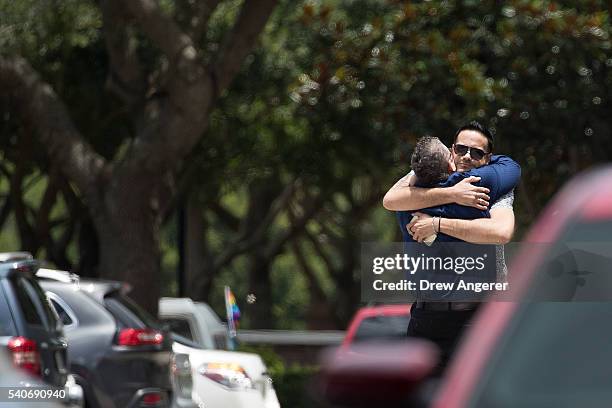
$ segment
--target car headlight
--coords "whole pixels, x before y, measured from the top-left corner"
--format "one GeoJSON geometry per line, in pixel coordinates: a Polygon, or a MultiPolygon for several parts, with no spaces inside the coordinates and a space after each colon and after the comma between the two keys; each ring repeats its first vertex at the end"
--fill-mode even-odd
{"type": "Polygon", "coordinates": [[[202,364],[198,369],[198,373],[222,385],[232,389],[254,389],[255,387],[252,380],[243,368],[243,367],[236,363],[211,362],[202,364]]]}

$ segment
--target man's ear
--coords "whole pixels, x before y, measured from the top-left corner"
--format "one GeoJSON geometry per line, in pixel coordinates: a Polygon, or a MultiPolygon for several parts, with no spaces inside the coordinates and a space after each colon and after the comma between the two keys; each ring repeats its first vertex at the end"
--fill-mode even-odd
{"type": "Polygon", "coordinates": [[[485,163],[488,164],[489,164],[490,161],[492,156],[492,153],[489,153],[485,155],[485,163]]]}
{"type": "Polygon", "coordinates": [[[451,155],[451,157],[448,161],[448,169],[450,173],[456,172],[456,165],[452,157],[451,155]]]}

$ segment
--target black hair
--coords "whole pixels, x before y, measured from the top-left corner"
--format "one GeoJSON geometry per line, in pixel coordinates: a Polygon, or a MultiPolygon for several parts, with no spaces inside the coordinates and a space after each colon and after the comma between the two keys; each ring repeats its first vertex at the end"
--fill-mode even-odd
{"type": "Polygon", "coordinates": [[[447,149],[443,149],[444,145],[437,137],[425,136],[418,140],[411,157],[411,165],[412,169],[415,173],[418,185],[424,187],[430,187],[441,181],[445,180],[449,176],[448,163],[450,153],[447,149]]]}
{"type": "Polygon", "coordinates": [[[492,153],[494,145],[493,136],[490,130],[477,121],[474,120],[463,126],[458,129],[455,134],[453,141],[456,143],[457,138],[460,133],[465,130],[469,130],[478,132],[482,134],[486,138],[488,142],[488,153],[492,153]]]}

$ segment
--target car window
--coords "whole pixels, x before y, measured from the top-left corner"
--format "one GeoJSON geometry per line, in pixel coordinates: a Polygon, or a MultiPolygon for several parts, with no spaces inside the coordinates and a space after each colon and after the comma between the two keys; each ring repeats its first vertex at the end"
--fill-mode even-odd
{"type": "Polygon", "coordinates": [[[123,327],[138,328],[143,328],[147,327],[151,328],[160,329],[160,326],[157,320],[155,319],[147,312],[128,297],[120,294],[115,293],[115,294],[105,297],[104,302],[108,309],[123,327]]]}
{"type": "Polygon", "coordinates": [[[16,335],[16,331],[14,325],[12,315],[9,308],[4,292],[1,286],[0,288],[0,336],[12,336],[16,335]]]}
{"type": "Polygon", "coordinates": [[[24,316],[25,322],[30,325],[44,326],[43,320],[35,304],[36,300],[36,296],[34,292],[26,279],[22,277],[14,277],[11,281],[16,297],[18,303],[24,316]]]}
{"type": "Polygon", "coordinates": [[[379,340],[401,338],[405,337],[408,324],[410,318],[409,315],[389,316],[384,316],[372,316],[363,319],[357,330],[353,341],[356,342],[370,340],[379,340]]]}
{"type": "Polygon", "coordinates": [[[72,325],[74,322],[70,315],[68,313],[55,299],[51,298],[50,300],[52,305],[55,309],[63,325],[66,326],[72,325]]]}
{"type": "Polygon", "coordinates": [[[540,244],[543,246],[532,246],[533,250],[544,251],[546,254],[536,268],[536,273],[529,287],[529,292],[524,296],[528,299],[538,301],[612,301],[612,275],[609,268],[612,263],[612,222],[598,222],[580,222],[570,226],[558,240],[551,244],[540,244]]]}
{"type": "Polygon", "coordinates": [[[177,318],[163,318],[159,321],[168,325],[169,330],[189,340],[194,341],[193,337],[189,322],[187,319],[177,318]]]}
{"type": "Polygon", "coordinates": [[[39,306],[46,321],[49,328],[53,330],[58,329],[59,321],[59,317],[51,304],[49,299],[36,280],[28,280],[27,281],[30,286],[36,300],[36,302],[39,306]]]}

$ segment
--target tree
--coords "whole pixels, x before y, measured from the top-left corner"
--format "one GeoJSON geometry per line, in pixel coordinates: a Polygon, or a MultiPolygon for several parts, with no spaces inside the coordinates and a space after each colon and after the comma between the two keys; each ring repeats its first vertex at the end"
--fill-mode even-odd
{"type": "MultiPolygon", "coordinates": [[[[22,0],[2,3],[2,15],[16,15],[25,28],[2,24],[0,48],[22,55],[61,96],[79,133],[102,158],[101,208],[122,208],[113,194],[133,173],[155,175],[156,184],[136,182],[124,193],[155,196],[143,213],[129,205],[124,212],[139,215],[143,225],[154,226],[122,238],[121,242],[155,234],[177,203],[187,202],[191,231],[189,245],[195,272],[188,288],[192,297],[209,300],[220,278],[245,282],[238,295],[257,294],[257,303],[248,307],[256,326],[270,325],[269,318],[278,305],[290,303],[273,277],[278,276],[281,262],[286,285],[298,280],[315,304],[309,314],[328,317],[341,326],[358,304],[358,240],[377,240],[398,231],[391,215],[381,210],[377,198],[405,171],[415,139],[429,133],[450,140],[454,129],[473,117],[496,129],[497,150],[512,155],[523,165],[523,182],[516,201],[519,226],[526,227],[553,192],[574,172],[611,156],[609,114],[612,86],[609,12],[604,1],[435,1],[418,2],[363,0],[282,1],[264,30],[259,47],[253,47],[230,85],[209,100],[197,91],[195,96],[183,87],[194,71],[194,83],[206,82],[206,69],[217,68],[222,45],[237,20],[240,1],[197,2],[161,0],[161,17],[172,20],[193,41],[197,62],[185,65],[169,58],[133,12],[125,13],[118,3],[101,3],[101,8],[83,0],[64,0],[56,3],[22,0]],[[195,136],[191,150],[173,142],[163,156],[188,157],[171,168],[152,170],[141,152],[164,143],[148,143],[180,125],[166,118],[194,116],[197,109],[206,123],[192,122],[205,130],[205,137],[195,136]],[[176,104],[177,95],[193,96],[194,104],[176,104]],[[142,158],[142,173],[130,165],[136,156],[142,158]],[[183,91],[171,94],[176,82],[183,91]],[[122,26],[108,22],[126,20],[122,26]],[[203,66],[202,72],[188,67],[203,66]]],[[[23,198],[18,230],[23,246],[41,250],[59,266],[77,235],[88,238],[88,213],[100,212],[79,183],[66,181],[56,159],[46,164],[43,143],[33,148],[35,154],[20,153],[39,132],[32,116],[12,116],[15,99],[3,94],[3,131],[4,173],[15,179],[7,196],[23,198]],[[69,208],[69,217],[45,215],[54,198],[69,208]],[[48,192],[35,200],[26,199],[36,178],[48,192]],[[51,173],[59,183],[46,182],[51,173]]],[[[16,213],[19,200],[4,200],[0,214],[16,213]]],[[[93,225],[107,230],[105,239],[124,225],[109,225],[98,219],[93,225]]],[[[20,82],[3,77],[3,89],[14,89],[20,82]]],[[[83,240],[82,249],[96,247],[95,239],[83,240]]],[[[146,248],[157,246],[150,238],[146,248]]]]}
{"type": "Polygon", "coordinates": [[[23,120],[33,126],[48,152],[49,158],[73,184],[86,201],[100,242],[100,271],[102,276],[125,280],[133,285],[135,298],[151,311],[156,311],[159,289],[159,228],[174,187],[174,179],[184,160],[208,127],[208,116],[220,94],[228,87],[255,43],[275,5],[275,0],[245,1],[233,24],[219,45],[215,40],[204,39],[209,19],[219,2],[176,2],[176,9],[165,10],[154,0],[138,0],[127,2],[108,0],[99,3],[108,61],[108,87],[119,99],[123,107],[132,113],[134,130],[110,160],[99,153],[79,131],[62,99],[25,59],[18,56],[4,56],[0,58],[0,86],[8,92],[12,105],[23,120]],[[149,41],[156,47],[151,65],[143,65],[140,44],[149,41]]]}

